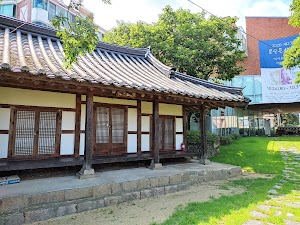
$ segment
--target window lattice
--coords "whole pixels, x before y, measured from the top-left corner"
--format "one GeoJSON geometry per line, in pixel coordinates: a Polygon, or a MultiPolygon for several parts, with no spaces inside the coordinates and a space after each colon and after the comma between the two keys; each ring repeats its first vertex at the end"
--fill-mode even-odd
{"type": "Polygon", "coordinates": [[[35,111],[17,111],[16,116],[16,131],[15,142],[14,155],[33,155],[34,144],[35,130],[35,111]]]}
{"type": "Polygon", "coordinates": [[[38,150],[38,154],[42,155],[45,154],[54,154],[55,152],[55,147],[56,127],[56,112],[40,112],[39,131],[38,150]]]}
{"type": "Polygon", "coordinates": [[[112,143],[123,143],[124,141],[124,113],[125,115],[124,109],[114,108],[112,108],[112,143]]]}
{"type": "Polygon", "coordinates": [[[96,114],[96,143],[109,143],[109,108],[101,107],[97,107],[96,114]]]}

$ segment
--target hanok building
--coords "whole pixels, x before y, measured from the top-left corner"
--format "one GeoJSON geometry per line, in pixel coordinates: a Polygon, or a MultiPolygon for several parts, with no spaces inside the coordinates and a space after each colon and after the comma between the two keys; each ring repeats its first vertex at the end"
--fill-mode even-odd
{"type": "MultiPolygon", "coordinates": [[[[186,142],[186,111],[192,108],[199,110],[201,118],[202,137],[205,141],[205,116],[207,110],[225,106],[236,107],[245,107],[249,101],[241,93],[242,89],[216,84],[174,71],[169,67],[158,61],[151,53],[149,49],[137,49],[108,44],[100,42],[94,52],[85,56],[80,56],[78,61],[71,70],[66,70],[63,66],[63,45],[57,37],[55,30],[32,24],[27,24],[20,26],[24,22],[14,19],[1,16],[0,21],[0,156],[0,171],[39,168],[84,165],[84,169],[90,169],[92,164],[111,162],[132,161],[148,159],[158,163],[161,158],[172,157],[181,157],[190,154],[182,151],[182,144],[186,142]]],[[[201,156],[204,160],[206,142],[202,141],[201,156]]]]}

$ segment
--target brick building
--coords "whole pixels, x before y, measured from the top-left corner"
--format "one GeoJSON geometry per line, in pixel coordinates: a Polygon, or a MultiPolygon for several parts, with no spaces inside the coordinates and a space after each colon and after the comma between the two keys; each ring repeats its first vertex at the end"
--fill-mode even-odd
{"type": "Polygon", "coordinates": [[[288,24],[288,17],[246,17],[246,32],[247,52],[245,60],[243,64],[245,70],[240,76],[236,76],[232,81],[225,83],[233,86],[244,87],[243,93],[252,100],[251,104],[255,104],[262,103],[262,94],[261,71],[260,62],[259,43],[260,41],[271,40],[297,35],[299,34],[300,28],[295,28],[288,24]]]}
{"type": "Polygon", "coordinates": [[[246,17],[246,32],[253,36],[257,39],[255,39],[249,36],[247,37],[248,56],[245,60],[244,65],[245,71],[240,75],[260,75],[260,62],[259,53],[258,40],[268,40],[286,37],[296,35],[300,33],[300,28],[295,28],[288,24],[288,18],[284,17],[246,17]]]}

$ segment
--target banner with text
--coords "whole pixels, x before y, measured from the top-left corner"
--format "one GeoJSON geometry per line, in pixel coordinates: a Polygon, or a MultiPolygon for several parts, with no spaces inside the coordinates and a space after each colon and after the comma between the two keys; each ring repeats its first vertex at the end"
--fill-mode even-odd
{"type": "Polygon", "coordinates": [[[286,69],[282,67],[281,63],[283,60],[283,54],[285,50],[291,47],[292,43],[299,35],[283,38],[271,40],[259,41],[260,61],[261,72],[262,86],[262,103],[279,103],[296,102],[300,102],[300,84],[295,84],[296,74],[300,69],[298,68],[286,69]]]}

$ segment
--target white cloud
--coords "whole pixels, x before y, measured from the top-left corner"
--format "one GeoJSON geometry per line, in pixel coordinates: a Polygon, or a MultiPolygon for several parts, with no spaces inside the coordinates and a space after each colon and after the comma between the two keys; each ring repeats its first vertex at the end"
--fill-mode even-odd
{"type": "MultiPolygon", "coordinates": [[[[189,9],[193,12],[201,12],[201,9],[191,3],[187,0],[163,0],[165,1],[157,0],[111,0],[113,4],[109,5],[103,4],[101,0],[84,0],[83,2],[86,8],[93,12],[95,16],[95,22],[102,27],[106,29],[110,29],[116,26],[116,20],[121,20],[129,22],[136,22],[140,20],[150,23],[152,22],[156,22],[158,18],[158,14],[162,13],[162,8],[169,4],[175,9],[181,7],[185,9],[189,9]]],[[[218,16],[236,16],[240,18],[238,25],[244,26],[245,16],[289,16],[289,5],[292,0],[192,0],[197,4],[212,13],[218,16]]]]}

